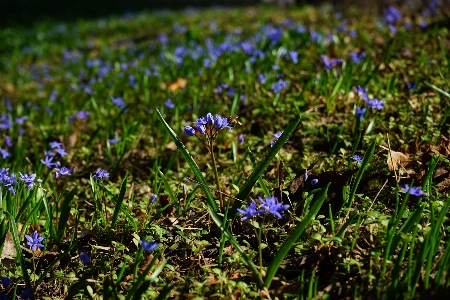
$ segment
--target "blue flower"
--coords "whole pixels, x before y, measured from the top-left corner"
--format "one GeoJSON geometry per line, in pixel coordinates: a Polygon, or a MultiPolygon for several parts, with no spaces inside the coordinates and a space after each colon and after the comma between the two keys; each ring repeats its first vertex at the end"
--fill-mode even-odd
{"type": "Polygon", "coordinates": [[[153,203],[156,201],[157,197],[156,195],[152,195],[149,200],[152,204],[153,203]]]}
{"type": "Polygon", "coordinates": [[[93,179],[97,180],[101,180],[105,178],[109,178],[109,173],[104,170],[103,170],[100,168],[98,168],[93,176],[93,179]]]}
{"type": "Polygon", "coordinates": [[[43,249],[44,245],[40,243],[44,240],[44,237],[39,237],[38,232],[35,230],[31,237],[30,235],[25,235],[26,239],[27,239],[27,243],[30,247],[32,251],[35,251],[38,247],[43,249]]]}
{"type": "Polygon", "coordinates": [[[366,101],[366,105],[367,104],[369,108],[380,110],[382,110],[384,107],[385,101],[383,100],[374,99],[366,101]]]}
{"type": "Polygon", "coordinates": [[[283,131],[278,131],[277,133],[273,134],[272,133],[272,137],[273,137],[277,140],[271,141],[271,147],[273,147],[273,146],[279,138],[282,135],[283,131]]]}
{"type": "Polygon", "coordinates": [[[167,99],[166,103],[165,101],[165,106],[169,108],[170,109],[176,108],[175,107],[175,106],[171,99],[167,99]]]}
{"type": "Polygon", "coordinates": [[[120,137],[116,136],[112,139],[110,139],[108,140],[110,144],[117,144],[119,142],[119,138],[120,137]]]}
{"type": "Polygon", "coordinates": [[[356,119],[359,119],[360,122],[362,122],[366,109],[365,108],[361,108],[357,107],[356,109],[355,116],[356,119]]]}
{"type": "Polygon", "coordinates": [[[241,218],[241,222],[242,221],[246,220],[258,214],[262,214],[265,212],[262,210],[257,210],[256,207],[256,203],[255,201],[251,201],[253,202],[245,209],[236,209],[241,213],[245,215],[241,218]]]}
{"type": "Polygon", "coordinates": [[[350,158],[359,163],[361,163],[363,159],[363,156],[361,155],[356,154],[350,157],[350,158]]]}
{"type": "Polygon", "coordinates": [[[194,128],[190,126],[185,126],[184,131],[185,134],[189,136],[194,136],[196,132],[194,128]]]}
{"type": "Polygon", "coordinates": [[[7,150],[3,149],[0,148],[0,154],[1,154],[3,159],[5,159],[10,156],[9,152],[7,150]]]}
{"type": "Polygon", "coordinates": [[[262,203],[261,207],[271,214],[273,214],[280,219],[282,218],[281,212],[288,210],[290,206],[289,204],[283,205],[282,203],[278,203],[278,201],[277,197],[273,196],[272,196],[265,199],[258,197],[260,202],[262,203]]]}
{"type": "Polygon", "coordinates": [[[343,60],[341,59],[330,59],[325,55],[321,55],[321,58],[324,65],[324,69],[327,70],[331,69],[334,66],[340,63],[342,63],[343,60]]]}
{"type": "Polygon", "coordinates": [[[65,157],[67,154],[67,152],[62,148],[57,148],[56,151],[61,157],[65,157]]]}
{"type": "Polygon", "coordinates": [[[148,251],[149,252],[153,251],[160,245],[156,242],[153,242],[141,241],[141,243],[140,243],[144,250],[148,251]]]}
{"type": "Polygon", "coordinates": [[[311,185],[316,185],[317,184],[319,180],[316,178],[311,180],[311,185]]]}
{"type": "Polygon", "coordinates": [[[289,83],[287,81],[280,79],[272,85],[271,88],[274,92],[275,93],[279,93],[285,88],[289,86],[289,83]]]}
{"type": "Polygon", "coordinates": [[[111,98],[110,98],[113,103],[120,108],[122,109],[120,110],[126,111],[126,105],[124,101],[121,97],[118,97],[116,98],[112,96],[111,98]]]}
{"type": "Polygon", "coordinates": [[[62,148],[62,144],[60,142],[54,141],[52,142],[50,142],[50,147],[53,149],[60,149],[62,148]]]}
{"type": "Polygon", "coordinates": [[[265,84],[267,80],[266,79],[265,75],[263,74],[258,74],[258,80],[261,84],[265,84]]]}
{"type": "Polygon", "coordinates": [[[9,287],[11,285],[12,281],[10,278],[5,277],[1,276],[3,277],[0,277],[0,281],[4,287],[9,287]]]}
{"type": "Polygon", "coordinates": [[[57,164],[53,163],[53,157],[47,156],[46,155],[45,160],[42,160],[41,158],[41,163],[45,165],[47,168],[51,168],[55,165],[57,164]]]}
{"type": "Polygon", "coordinates": [[[87,252],[85,251],[84,251],[80,253],[79,257],[83,264],[89,264],[90,262],[90,258],[87,252]]]}
{"type": "Polygon", "coordinates": [[[426,197],[427,195],[426,193],[422,191],[421,187],[410,187],[407,183],[405,186],[401,188],[401,191],[408,193],[408,191],[410,195],[418,197],[426,197]]]}
{"type": "Polygon", "coordinates": [[[298,52],[294,51],[289,51],[289,55],[294,64],[297,64],[298,62],[298,52]]]}
{"type": "Polygon", "coordinates": [[[238,137],[238,143],[242,144],[244,142],[244,138],[243,134],[240,134],[238,137]]]}
{"type": "Polygon", "coordinates": [[[31,288],[25,288],[22,292],[20,296],[21,298],[21,299],[25,300],[33,298],[32,297],[32,292],[31,288]]]}
{"type": "Polygon", "coordinates": [[[27,188],[30,189],[31,189],[36,182],[40,183],[43,180],[37,179],[36,178],[36,174],[27,175],[29,174],[23,174],[19,172],[20,176],[19,177],[20,180],[24,181],[27,188]]]}
{"type": "Polygon", "coordinates": [[[60,168],[55,168],[56,171],[55,176],[57,178],[59,178],[61,176],[68,176],[72,175],[75,170],[64,166],[60,168]]]}
{"type": "Polygon", "coordinates": [[[359,52],[361,53],[354,52],[350,52],[349,55],[352,60],[355,64],[357,64],[361,63],[363,59],[366,55],[365,52],[359,52]]]}

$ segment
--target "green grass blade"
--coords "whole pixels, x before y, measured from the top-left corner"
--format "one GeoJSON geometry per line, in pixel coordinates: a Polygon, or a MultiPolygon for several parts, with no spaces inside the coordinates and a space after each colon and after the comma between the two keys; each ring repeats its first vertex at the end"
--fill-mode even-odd
{"type": "Polygon", "coordinates": [[[330,183],[314,195],[314,202],[311,208],[305,218],[296,227],[293,233],[286,240],[282,245],[278,251],[278,252],[271,262],[266,272],[266,276],[264,282],[264,286],[268,289],[277,271],[283,260],[289,251],[292,247],[297,241],[301,235],[306,229],[311,220],[316,216],[326,198],[328,190],[330,183]]]}
{"type": "Polygon", "coordinates": [[[244,261],[251,270],[252,270],[256,277],[259,285],[263,285],[262,279],[260,273],[252,261],[246,254],[242,248],[239,245],[235,239],[230,233],[224,226],[221,220],[217,214],[211,209],[209,207],[209,212],[213,220],[222,232],[222,233],[225,237],[231,244],[239,253],[244,261]]]}
{"type": "MultiPolygon", "coordinates": [[[[240,190],[236,197],[243,200],[247,198],[253,187],[256,182],[267,168],[273,159],[285,143],[296,128],[300,121],[300,118],[297,118],[288,125],[281,136],[269,151],[264,158],[257,166],[243,185],[240,190]]],[[[241,207],[242,203],[239,201],[235,201],[230,211],[228,218],[232,219],[238,214],[237,209],[241,207]]]]}
{"type": "MultiPolygon", "coordinates": [[[[260,176],[258,179],[258,182],[265,196],[268,197],[270,196],[270,193],[262,178],[260,176]]],[[[249,156],[252,164],[255,169],[257,167],[255,158],[253,154],[250,150],[248,150],[249,156]]]]}
{"type": "Polygon", "coordinates": [[[112,217],[110,229],[113,230],[115,229],[116,224],[124,199],[126,191],[126,187],[128,179],[128,176],[126,176],[123,180],[121,185],[119,195],[116,199],[115,207],[114,212],[112,217]]]}
{"type": "Polygon", "coordinates": [[[174,195],[170,186],[170,185],[165,176],[160,170],[158,170],[159,174],[159,176],[163,182],[164,185],[166,189],[170,199],[173,204],[177,208],[177,212],[180,212],[179,207],[179,202],[174,195]]]}
{"type": "Polygon", "coordinates": [[[361,166],[351,187],[349,198],[347,201],[347,207],[351,207],[353,201],[359,184],[362,177],[366,169],[369,165],[369,161],[370,161],[374,153],[376,142],[376,140],[373,140],[365,154],[363,160],[361,164],[361,166]]]}
{"type": "Polygon", "coordinates": [[[10,223],[10,228],[12,235],[14,244],[16,251],[16,256],[18,260],[21,267],[22,273],[25,283],[27,287],[31,287],[31,283],[30,279],[23,257],[21,246],[20,247],[21,240],[18,234],[18,228],[14,217],[8,212],[5,213],[8,214],[8,215],[10,223]]]}
{"type": "Polygon", "coordinates": [[[415,210],[413,214],[412,213],[406,222],[405,222],[393,239],[389,249],[386,250],[389,251],[389,256],[393,255],[393,251],[394,252],[401,241],[402,240],[402,236],[410,231],[420,222],[422,215],[424,207],[420,206],[419,208],[415,210]]]}
{"type": "Polygon", "coordinates": [[[218,211],[218,207],[216,202],[210,190],[206,187],[207,184],[202,175],[195,161],[190,155],[188,151],[182,142],[181,142],[176,134],[170,127],[164,119],[158,109],[156,109],[157,115],[164,128],[172,140],[176,145],[184,159],[186,160],[197,181],[206,186],[201,186],[205,194],[208,201],[209,206],[216,212],[218,211]]]}
{"type": "Polygon", "coordinates": [[[353,214],[344,224],[340,229],[336,235],[336,237],[341,237],[344,233],[347,228],[355,221],[355,219],[359,217],[359,214],[353,214]]]}
{"type": "Polygon", "coordinates": [[[59,241],[61,241],[63,237],[68,223],[68,219],[70,214],[70,209],[71,203],[76,193],[78,187],[74,187],[66,196],[63,201],[61,205],[60,212],[60,214],[58,222],[57,237],[59,241]]]}
{"type": "Polygon", "coordinates": [[[118,198],[102,185],[98,185],[103,191],[115,201],[116,208],[116,210],[119,206],[122,212],[125,216],[127,221],[128,222],[133,225],[133,229],[137,229],[137,224],[135,220],[131,215],[124,204],[118,205],[118,198]]]}

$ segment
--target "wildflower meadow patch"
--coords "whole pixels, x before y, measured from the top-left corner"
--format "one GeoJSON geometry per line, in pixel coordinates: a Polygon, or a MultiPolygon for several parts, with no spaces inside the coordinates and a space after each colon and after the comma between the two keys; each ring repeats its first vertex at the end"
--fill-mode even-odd
{"type": "Polygon", "coordinates": [[[429,298],[444,299],[449,296],[450,246],[449,238],[450,176],[450,36],[448,25],[449,7],[436,0],[417,7],[386,6],[378,11],[353,8],[339,12],[331,6],[279,8],[264,6],[147,11],[73,21],[37,20],[27,27],[12,24],[1,28],[0,90],[0,299],[309,299],[374,298],[397,299],[429,298]]]}

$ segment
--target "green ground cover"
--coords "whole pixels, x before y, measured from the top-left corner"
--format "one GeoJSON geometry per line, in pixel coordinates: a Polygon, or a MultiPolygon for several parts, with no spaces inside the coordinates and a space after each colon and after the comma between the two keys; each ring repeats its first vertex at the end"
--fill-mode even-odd
{"type": "Polygon", "coordinates": [[[0,188],[1,299],[168,299],[257,299],[366,298],[405,299],[427,297],[443,299],[449,295],[450,248],[449,191],[450,40],[448,10],[434,1],[416,12],[390,6],[380,13],[353,9],[340,13],[328,6],[281,10],[270,7],[192,9],[175,12],[163,10],[73,22],[39,21],[29,28],[9,27],[0,29],[0,188]]]}

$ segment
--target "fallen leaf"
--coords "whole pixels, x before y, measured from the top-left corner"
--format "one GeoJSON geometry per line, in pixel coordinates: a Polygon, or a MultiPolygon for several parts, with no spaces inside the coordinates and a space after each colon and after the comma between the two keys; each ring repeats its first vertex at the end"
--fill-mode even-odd
{"type": "Polygon", "coordinates": [[[174,151],[178,149],[177,148],[176,144],[172,141],[170,142],[166,145],[166,149],[167,149],[174,151]]]}
{"type": "Polygon", "coordinates": [[[175,82],[171,83],[168,85],[168,89],[171,91],[175,91],[181,88],[182,89],[186,87],[187,81],[186,79],[182,78],[178,78],[175,82]]]}
{"type": "Polygon", "coordinates": [[[406,155],[400,152],[393,151],[389,151],[388,154],[387,162],[388,168],[389,171],[393,171],[397,169],[398,169],[399,166],[405,167],[410,161],[406,155]]]}

